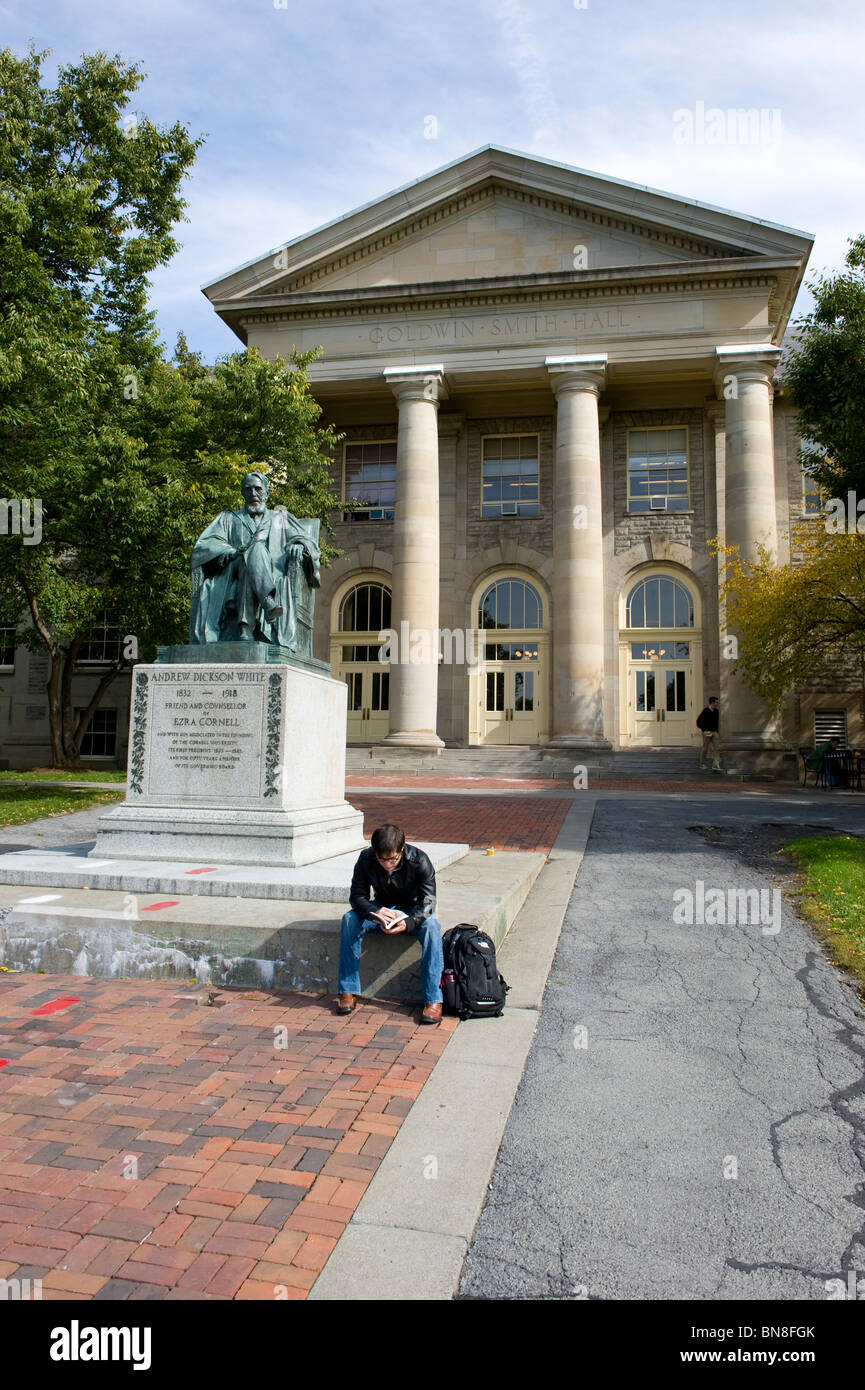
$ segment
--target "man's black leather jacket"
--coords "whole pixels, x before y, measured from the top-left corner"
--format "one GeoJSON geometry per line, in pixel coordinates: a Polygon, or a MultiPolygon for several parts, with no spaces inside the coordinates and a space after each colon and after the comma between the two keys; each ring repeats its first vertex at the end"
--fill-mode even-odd
{"type": "Polygon", "coordinates": [[[408,931],[414,929],[435,913],[436,899],[436,886],[434,869],[427,855],[415,846],[406,843],[400,864],[391,874],[380,865],[371,846],[360,853],[355,865],[350,892],[350,905],[362,920],[369,918],[375,907],[395,907],[407,913],[410,920],[405,924],[408,931]]]}

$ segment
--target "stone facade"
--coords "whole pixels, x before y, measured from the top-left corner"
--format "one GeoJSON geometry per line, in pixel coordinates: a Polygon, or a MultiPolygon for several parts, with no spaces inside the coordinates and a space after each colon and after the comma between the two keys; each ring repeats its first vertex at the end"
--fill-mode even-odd
{"type": "MultiPolygon", "coordinates": [[[[346,435],[332,473],[341,488],[345,444],[396,442],[396,519],[337,519],[333,539],[344,553],[324,571],[316,608],[315,655],[349,683],[349,740],[413,747],[530,742],[575,749],[694,745],[694,718],[708,694],[721,691],[725,739],[745,766],[768,767],[791,745],[812,740],[814,709],[846,710],[851,742],[865,736],[853,690],[800,693],[779,725],[737,681],[726,658],[712,538],[738,545],[746,557],[762,542],[789,559],[789,526],[803,514],[795,414],[772,385],[780,347],[812,244],[805,234],[546,161],[488,147],[229,274],[204,290],[217,311],[243,341],[269,356],[323,346],[309,376],[326,420],[346,435]],[[381,584],[392,593],[394,626],[433,634],[432,647],[417,661],[389,665],[389,712],[382,708],[381,663],[351,664],[337,629],[339,603],[353,588],[381,584]],[[509,646],[502,631],[476,661],[438,658],[436,632],[470,632],[477,624],[477,601],[486,584],[528,583],[544,610],[540,627],[509,646]],[[629,431],[686,430],[687,508],[638,511],[629,503],[629,431]],[[482,515],[482,456],[485,436],[537,439],[537,514],[482,515]],[[691,632],[655,630],[642,646],[624,618],[627,595],[646,577],[688,596],[695,616],[691,632]]],[[[120,711],[127,700],[119,684],[111,694],[120,711]]]]}

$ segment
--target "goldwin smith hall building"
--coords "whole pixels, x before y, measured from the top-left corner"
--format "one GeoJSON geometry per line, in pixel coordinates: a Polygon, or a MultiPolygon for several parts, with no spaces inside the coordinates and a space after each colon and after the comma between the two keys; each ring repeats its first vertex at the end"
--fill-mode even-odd
{"type": "MultiPolygon", "coordinates": [[[[238,268],[203,291],[240,340],[268,357],[323,346],[310,375],[324,418],[345,435],[333,468],[343,496],[365,505],[339,518],[334,540],[344,553],[324,574],[316,602],[315,652],[348,687],[348,743],[406,748],[539,746],[579,762],[610,749],[695,748],[695,719],[709,695],[720,693],[726,758],[744,771],[791,768],[790,748],[828,732],[860,738],[857,690],[802,691],[776,722],[732,674],[715,560],[707,544],[716,535],[751,558],[759,541],[787,561],[791,524],[820,507],[800,472],[795,411],[772,381],[813,238],[780,225],[489,145],[238,268]],[[387,665],[378,660],[382,628],[400,635],[387,665]]],[[[19,648],[0,676],[6,731],[4,752],[15,766],[47,755],[47,726],[27,720],[40,698],[25,667],[35,659],[19,648]]],[[[125,759],[129,682],[117,681],[85,749],[94,762],[125,759]]],[[[78,682],[83,699],[116,633],[96,633],[78,682]]]]}

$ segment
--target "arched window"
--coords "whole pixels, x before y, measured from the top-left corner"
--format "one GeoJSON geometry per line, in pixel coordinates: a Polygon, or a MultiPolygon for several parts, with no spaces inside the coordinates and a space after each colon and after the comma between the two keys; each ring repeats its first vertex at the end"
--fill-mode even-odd
{"type": "Polygon", "coordinates": [[[377,632],[391,627],[391,592],[384,584],[376,582],[362,582],[348,591],[341,601],[339,612],[339,630],[345,632],[377,632]]]}
{"type": "Polygon", "coordinates": [[[629,593],[626,608],[626,627],[631,628],[694,628],[694,605],[692,597],[681,582],[665,576],[651,576],[638,582],[629,593]]]}
{"type": "Polygon", "coordinates": [[[480,599],[478,610],[478,627],[482,629],[514,629],[519,630],[540,629],[543,625],[543,608],[541,596],[532,584],[522,578],[506,578],[496,580],[487,587],[480,599]]]}

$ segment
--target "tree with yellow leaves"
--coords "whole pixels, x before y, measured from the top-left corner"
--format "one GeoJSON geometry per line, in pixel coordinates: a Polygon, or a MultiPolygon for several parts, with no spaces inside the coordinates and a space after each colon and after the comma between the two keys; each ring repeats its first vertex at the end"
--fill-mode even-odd
{"type": "Polygon", "coordinates": [[[796,687],[805,685],[848,686],[854,680],[860,687],[865,715],[865,535],[834,532],[820,521],[806,520],[794,527],[791,539],[792,562],[780,567],[762,547],[757,560],[745,565],[736,547],[719,547],[718,553],[723,569],[721,593],[726,604],[727,630],[737,635],[738,657],[734,672],[775,711],[780,711],[786,696],[796,687]]]}

